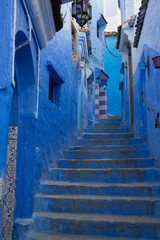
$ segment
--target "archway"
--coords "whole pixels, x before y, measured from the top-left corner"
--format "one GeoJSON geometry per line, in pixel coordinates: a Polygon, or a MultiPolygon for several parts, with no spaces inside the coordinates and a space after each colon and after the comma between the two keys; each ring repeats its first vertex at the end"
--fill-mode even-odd
{"type": "Polygon", "coordinates": [[[35,94],[35,83],[34,66],[32,54],[30,45],[27,41],[26,35],[21,31],[19,31],[16,36],[16,47],[18,47],[15,54],[15,82],[16,86],[13,91],[12,104],[10,118],[10,126],[18,126],[17,154],[16,171],[16,202],[15,217],[23,218],[27,218],[31,217],[32,213],[33,201],[33,177],[34,173],[33,170],[35,147],[35,107],[36,103],[35,94]]]}

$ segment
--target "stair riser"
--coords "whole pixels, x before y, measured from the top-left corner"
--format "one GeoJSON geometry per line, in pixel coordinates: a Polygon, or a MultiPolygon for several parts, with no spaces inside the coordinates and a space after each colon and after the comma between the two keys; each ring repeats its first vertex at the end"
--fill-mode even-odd
{"type": "Polygon", "coordinates": [[[147,145],[145,144],[129,145],[130,144],[126,145],[113,145],[107,146],[109,145],[103,146],[74,146],[69,148],[69,150],[119,150],[117,149],[121,150],[124,149],[122,150],[127,149],[135,149],[139,148],[144,149],[142,148],[147,148],[147,145]]]}
{"type": "Polygon", "coordinates": [[[101,139],[97,140],[95,139],[91,140],[91,139],[89,140],[81,139],[78,141],[78,145],[88,145],[86,146],[91,145],[89,146],[98,145],[124,145],[135,144],[139,144],[141,143],[140,139],[133,139],[135,138],[131,139],[133,138],[129,139],[121,139],[121,140],[114,138],[116,139],[100,140],[101,139]]]}
{"type": "Polygon", "coordinates": [[[96,127],[98,128],[93,127],[95,128],[90,128],[84,129],[84,133],[126,133],[130,130],[127,129],[115,128],[102,128],[98,127],[100,128],[96,127]]]}
{"type": "Polygon", "coordinates": [[[96,120],[96,123],[99,124],[103,124],[112,123],[116,123],[120,124],[121,123],[121,119],[116,118],[118,119],[114,118],[109,118],[111,119],[107,118],[109,119],[102,119],[96,120]]]}
{"type": "Polygon", "coordinates": [[[130,200],[94,200],[94,196],[93,195],[93,199],[83,200],[85,199],[58,199],[44,198],[36,197],[34,207],[35,211],[53,212],[62,213],[79,213],[100,214],[106,214],[124,215],[143,216],[141,215],[150,216],[156,216],[160,215],[159,211],[160,205],[160,201],[154,202],[150,201],[130,200]]]}
{"type": "Polygon", "coordinates": [[[75,195],[90,195],[109,196],[149,196],[156,197],[160,197],[160,188],[159,186],[151,187],[117,187],[113,186],[101,187],[77,186],[63,186],[45,185],[41,185],[40,188],[40,193],[43,194],[56,194],[60,195],[64,194],[75,195]]]}
{"type": "Polygon", "coordinates": [[[82,151],[66,151],[64,155],[64,158],[71,159],[97,159],[116,158],[136,158],[145,157],[149,157],[149,151],[147,150],[135,149],[137,150],[131,149],[133,150],[120,150],[102,151],[82,151]]]}
{"type": "Polygon", "coordinates": [[[118,122],[109,122],[107,123],[97,123],[93,126],[89,126],[88,128],[96,127],[107,128],[111,127],[112,128],[117,127],[121,127],[121,124],[118,122]]]}
{"type": "Polygon", "coordinates": [[[80,170],[67,170],[56,169],[52,170],[49,170],[49,179],[55,181],[61,181],[82,182],[96,182],[117,183],[122,183],[129,182],[127,183],[134,182],[146,182],[159,181],[160,179],[160,170],[144,170],[146,169],[139,170],[135,170],[137,169],[131,170],[127,169],[127,170],[122,169],[102,170],[96,171],[98,170],[86,170],[88,169],[80,170]]]}
{"type": "Polygon", "coordinates": [[[35,218],[34,220],[36,229],[41,231],[48,232],[56,233],[71,234],[79,234],[88,235],[99,236],[114,237],[139,238],[154,239],[158,239],[158,230],[156,233],[155,229],[160,229],[160,224],[149,224],[143,223],[139,224],[137,223],[109,222],[110,223],[102,222],[98,222],[74,220],[66,220],[64,219],[56,220],[45,218],[35,218]]]}
{"type": "Polygon", "coordinates": [[[149,167],[153,167],[154,165],[154,161],[151,159],[144,159],[146,158],[139,160],[131,159],[125,160],[121,159],[115,160],[114,159],[110,160],[97,160],[99,159],[93,161],[91,160],[88,161],[84,160],[60,160],[58,164],[60,166],[58,167],[67,168],[104,168],[134,168],[149,167]]]}
{"type": "Polygon", "coordinates": [[[117,138],[120,139],[118,138],[124,139],[133,138],[133,134],[121,133],[123,134],[119,133],[121,134],[103,134],[105,135],[99,134],[83,134],[83,138],[86,139],[105,139],[103,140],[107,139],[105,140],[109,139],[113,139],[117,138]]]}

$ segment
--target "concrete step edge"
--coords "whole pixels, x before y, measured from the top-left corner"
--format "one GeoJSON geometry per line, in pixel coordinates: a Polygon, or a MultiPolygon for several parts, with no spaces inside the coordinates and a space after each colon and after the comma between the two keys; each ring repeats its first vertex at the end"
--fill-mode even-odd
{"type": "Polygon", "coordinates": [[[160,182],[143,182],[127,183],[98,183],[82,182],[61,182],[63,181],[58,182],[50,180],[46,180],[42,182],[41,181],[41,185],[58,186],[75,186],[80,187],[78,186],[87,187],[97,187],[95,188],[104,187],[131,187],[129,188],[136,187],[160,187],[160,182]]]}
{"type": "Polygon", "coordinates": [[[76,158],[78,159],[74,158],[76,159],[64,158],[59,159],[59,161],[72,161],[70,162],[75,161],[84,161],[82,162],[88,161],[86,162],[90,161],[94,161],[96,162],[103,161],[101,162],[108,161],[131,161],[136,160],[134,161],[142,160],[146,161],[144,160],[153,160],[154,162],[154,159],[150,157],[146,157],[136,158],[135,157],[133,158],[129,157],[131,158],[127,157],[129,158],[115,158],[113,159],[114,158],[99,159],[101,158],[97,159],[86,159],[82,158],[84,159],[76,158]]]}
{"type": "Polygon", "coordinates": [[[160,172],[160,169],[152,167],[146,167],[141,168],[115,168],[117,169],[113,168],[100,168],[102,169],[96,168],[77,168],[79,169],[75,168],[49,168],[50,171],[56,170],[67,171],[78,171],[76,172],[85,171],[95,171],[93,172],[97,171],[101,172],[106,171],[108,172],[109,170],[109,172],[114,171],[143,171],[152,170],[156,170],[160,172]]]}
{"type": "Polygon", "coordinates": [[[105,139],[88,139],[80,138],[77,140],[90,141],[122,141],[120,140],[124,141],[125,139],[125,141],[130,140],[140,141],[139,140],[141,141],[141,139],[137,138],[132,137],[134,138],[119,138],[105,139]]]}
{"type": "Polygon", "coordinates": [[[99,136],[100,135],[105,136],[116,135],[114,136],[121,135],[119,136],[124,135],[133,135],[134,136],[132,132],[124,132],[120,133],[83,133],[83,136],[86,135],[94,136],[92,135],[99,136]]]}
{"type": "Polygon", "coordinates": [[[134,152],[138,150],[139,151],[145,150],[143,151],[149,151],[149,148],[141,148],[143,149],[139,148],[135,148],[133,149],[127,148],[129,149],[113,149],[109,150],[111,149],[107,150],[100,150],[96,149],[98,150],[94,149],[90,150],[91,149],[87,150],[77,150],[79,149],[75,150],[68,150],[64,151],[67,153],[68,152],[82,152],[82,153],[87,151],[88,152],[107,152],[122,151],[134,151],[134,152]]]}
{"type": "Polygon", "coordinates": [[[146,240],[144,239],[136,239],[126,238],[106,237],[96,236],[98,237],[90,236],[80,235],[62,234],[58,234],[46,233],[34,231],[29,233],[29,237],[36,240],[54,240],[52,239],[57,240],[146,240]]]}
{"type": "Polygon", "coordinates": [[[54,199],[61,200],[59,199],[72,200],[91,200],[96,201],[100,200],[107,201],[128,201],[149,202],[158,202],[160,201],[160,197],[148,197],[130,196],[108,196],[90,195],[64,195],[46,194],[38,194],[34,196],[36,197],[34,198],[41,198],[46,199],[44,198],[54,199]]]}
{"type": "MultiPolygon", "coordinates": [[[[144,145],[145,145],[147,149],[148,147],[148,145],[144,143],[145,144],[141,143],[136,143],[138,144],[134,144],[130,145],[132,144],[118,145],[108,145],[108,147],[113,147],[118,148],[129,147],[131,145],[132,146],[136,146],[134,147],[138,146],[141,146],[142,145],[144,149],[144,145]]],[[[71,150],[71,148],[85,148],[89,147],[90,148],[91,147],[96,148],[100,147],[104,147],[106,146],[98,145],[93,146],[85,145],[79,145],[77,146],[78,145],[69,147],[68,151],[69,150],[71,150]]]]}
{"type": "Polygon", "coordinates": [[[33,217],[44,218],[46,218],[58,220],[67,220],[93,222],[111,222],[124,223],[145,224],[143,223],[150,224],[160,224],[160,217],[154,217],[140,216],[142,217],[132,216],[111,215],[95,214],[85,214],[77,213],[79,214],[67,213],[61,213],[43,212],[35,212],[33,215],[33,217]]]}

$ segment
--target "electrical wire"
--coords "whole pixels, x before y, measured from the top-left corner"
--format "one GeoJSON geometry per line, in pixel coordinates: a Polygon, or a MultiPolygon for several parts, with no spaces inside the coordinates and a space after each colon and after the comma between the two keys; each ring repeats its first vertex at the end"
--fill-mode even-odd
{"type": "Polygon", "coordinates": [[[113,57],[117,58],[121,58],[121,56],[118,56],[112,53],[109,48],[106,41],[106,40],[105,36],[104,39],[105,45],[108,51],[113,57]]]}

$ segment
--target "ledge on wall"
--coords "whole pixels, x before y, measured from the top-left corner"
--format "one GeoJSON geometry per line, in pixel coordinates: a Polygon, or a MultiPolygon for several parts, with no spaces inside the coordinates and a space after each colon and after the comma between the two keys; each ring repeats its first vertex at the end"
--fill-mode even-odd
{"type": "Polygon", "coordinates": [[[63,21],[62,21],[60,9],[61,9],[61,0],[53,0],[49,1],[39,0],[40,1],[34,0],[25,0],[32,22],[33,26],[34,29],[38,39],[40,48],[44,48],[48,45],[48,41],[52,40],[55,33],[59,31],[63,26],[63,21]]]}
{"type": "Polygon", "coordinates": [[[56,84],[60,84],[64,83],[63,77],[59,75],[61,74],[57,73],[57,72],[54,67],[52,62],[51,61],[47,61],[47,67],[50,74],[53,78],[56,83],[56,84]]]}

